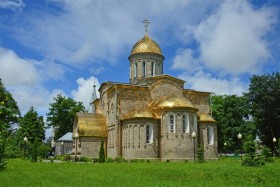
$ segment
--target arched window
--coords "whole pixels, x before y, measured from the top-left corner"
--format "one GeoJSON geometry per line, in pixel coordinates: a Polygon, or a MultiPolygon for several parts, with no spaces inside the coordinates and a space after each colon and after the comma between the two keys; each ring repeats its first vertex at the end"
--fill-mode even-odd
{"type": "Polygon", "coordinates": [[[190,127],[189,123],[190,125],[189,117],[188,113],[186,113],[182,115],[182,119],[183,133],[189,133],[190,132],[190,128],[189,125],[190,127]]]}
{"type": "Polygon", "coordinates": [[[169,117],[169,132],[175,132],[175,115],[174,114],[170,114],[169,117]]]}
{"type": "Polygon", "coordinates": [[[144,60],[142,63],[142,75],[145,76],[146,74],[146,62],[144,60]]]}
{"type": "Polygon", "coordinates": [[[147,125],[146,128],[146,143],[153,143],[153,126],[151,125],[147,125]]]}
{"type": "Polygon", "coordinates": [[[213,145],[214,143],[214,136],[213,127],[208,127],[207,130],[207,141],[208,145],[213,145]]]}

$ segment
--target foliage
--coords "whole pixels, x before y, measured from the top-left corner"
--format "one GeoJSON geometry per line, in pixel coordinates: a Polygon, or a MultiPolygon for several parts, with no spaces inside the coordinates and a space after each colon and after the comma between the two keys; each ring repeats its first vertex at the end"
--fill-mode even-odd
{"type": "Polygon", "coordinates": [[[54,139],[56,140],[61,137],[68,132],[72,132],[73,124],[75,117],[76,113],[79,112],[84,112],[85,109],[81,102],[77,102],[74,100],[70,98],[66,98],[60,94],[58,94],[56,98],[54,98],[55,102],[50,104],[49,113],[47,113],[47,120],[49,128],[51,126],[55,128],[55,132],[54,139]]]}
{"type": "Polygon", "coordinates": [[[245,94],[250,104],[250,108],[256,124],[258,135],[262,142],[264,144],[273,149],[273,143],[272,141],[273,137],[280,138],[280,104],[279,106],[280,100],[280,75],[278,72],[276,73],[260,75],[255,75],[251,77],[250,82],[249,88],[249,92],[245,94]]]}
{"type": "Polygon", "coordinates": [[[264,146],[261,151],[261,155],[262,159],[266,162],[273,162],[274,161],[272,157],[272,153],[270,149],[271,148],[269,148],[266,146],[264,146]]]}
{"type": "Polygon", "coordinates": [[[6,89],[0,78],[0,170],[2,170],[7,167],[6,166],[7,162],[5,159],[6,155],[6,152],[5,154],[7,140],[8,140],[12,131],[12,126],[13,124],[18,122],[18,116],[20,116],[20,112],[16,102],[15,101],[12,96],[6,89]]]}
{"type": "Polygon", "coordinates": [[[222,96],[212,96],[212,114],[214,118],[217,122],[218,134],[219,136],[218,141],[218,145],[219,151],[225,150],[224,144],[226,141],[226,147],[227,151],[233,152],[238,149],[239,141],[236,134],[241,133],[241,134],[246,133],[256,135],[256,129],[254,123],[250,119],[250,113],[246,97],[233,95],[224,95],[222,96]]]}
{"type": "Polygon", "coordinates": [[[43,144],[45,143],[40,143],[39,147],[38,148],[38,155],[42,158],[47,158],[47,154],[51,151],[51,147],[47,145],[43,144]]]}
{"type": "Polygon", "coordinates": [[[108,157],[106,161],[109,162],[114,162],[113,158],[109,157],[108,157]]]}
{"type": "Polygon", "coordinates": [[[22,142],[24,137],[27,137],[28,141],[29,142],[34,143],[36,138],[37,138],[37,141],[41,141],[45,139],[45,130],[43,117],[38,115],[38,114],[34,109],[33,107],[30,107],[29,111],[20,119],[19,128],[22,138],[22,142]]]}
{"type": "Polygon", "coordinates": [[[261,160],[256,154],[256,143],[253,139],[252,136],[249,136],[245,142],[243,148],[244,146],[245,157],[242,163],[242,165],[247,166],[259,166],[264,164],[261,160]]]}
{"type": "Polygon", "coordinates": [[[104,144],[104,140],[102,137],[101,141],[99,155],[99,161],[100,163],[104,163],[105,161],[105,157],[104,144]]]}
{"type": "Polygon", "coordinates": [[[202,146],[199,146],[197,150],[197,161],[198,163],[202,163],[205,162],[204,149],[202,146]]]}
{"type": "Polygon", "coordinates": [[[82,162],[89,162],[89,158],[85,157],[80,157],[79,161],[82,162]]]}
{"type": "Polygon", "coordinates": [[[39,149],[42,142],[45,138],[45,130],[43,117],[38,115],[38,114],[34,109],[33,107],[30,107],[29,111],[20,119],[19,128],[19,129],[21,136],[22,144],[25,144],[23,140],[25,136],[26,138],[27,136],[28,142],[29,150],[31,161],[32,162],[37,162],[37,158],[39,155],[39,149]]]}
{"type": "Polygon", "coordinates": [[[115,161],[118,163],[126,162],[128,161],[121,157],[117,157],[119,158],[115,158],[114,162],[115,161]]]}
{"type": "Polygon", "coordinates": [[[9,168],[4,172],[0,174],[1,186],[104,186],[108,187],[125,186],[131,186],[135,187],[146,186],[205,186],[209,187],[226,186],[279,186],[280,170],[280,160],[276,160],[275,163],[271,163],[267,164],[263,167],[242,167],[239,160],[228,158],[222,160],[207,162],[203,164],[198,164],[191,162],[186,164],[182,162],[171,162],[167,164],[159,162],[141,163],[117,163],[115,162],[103,164],[80,164],[63,162],[58,164],[41,162],[35,164],[31,164],[25,160],[17,159],[9,160],[9,168]]]}
{"type": "Polygon", "coordinates": [[[6,153],[7,158],[18,158],[22,157],[22,149],[26,145],[22,144],[21,136],[20,133],[18,129],[14,129],[10,134],[9,138],[7,138],[6,143],[6,153]]]}

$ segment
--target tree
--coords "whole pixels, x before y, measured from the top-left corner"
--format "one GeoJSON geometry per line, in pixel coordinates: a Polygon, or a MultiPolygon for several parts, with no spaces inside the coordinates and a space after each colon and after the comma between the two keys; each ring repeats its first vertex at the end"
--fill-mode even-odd
{"type": "Polygon", "coordinates": [[[249,91],[245,95],[249,101],[250,107],[251,112],[255,121],[258,135],[262,143],[266,145],[272,149],[274,149],[273,142],[273,137],[280,138],[280,104],[279,106],[280,100],[280,75],[278,72],[276,73],[260,75],[256,75],[252,76],[250,80],[249,91]]]}
{"type": "Polygon", "coordinates": [[[224,144],[226,141],[226,150],[233,152],[237,150],[239,145],[239,141],[237,137],[238,133],[245,134],[243,133],[256,135],[256,129],[254,123],[250,120],[250,116],[249,112],[250,112],[247,102],[246,97],[242,96],[230,95],[225,95],[221,96],[212,96],[212,113],[214,118],[217,122],[218,134],[219,137],[218,142],[218,146],[220,151],[225,149],[224,144]]]}
{"type": "Polygon", "coordinates": [[[6,143],[12,131],[12,126],[13,124],[18,122],[18,116],[20,116],[20,112],[16,102],[15,101],[12,96],[5,88],[4,84],[3,84],[1,78],[0,80],[0,170],[3,170],[6,166],[7,163],[5,159],[5,155],[6,143]]]}
{"type": "Polygon", "coordinates": [[[38,148],[39,146],[45,138],[45,124],[42,116],[39,116],[37,112],[35,111],[33,107],[30,107],[30,110],[20,119],[19,128],[21,135],[22,139],[21,137],[22,141],[24,137],[27,137],[28,140],[29,150],[31,154],[31,160],[32,162],[36,162],[37,160],[38,152],[38,148]]]}
{"type": "Polygon", "coordinates": [[[101,141],[99,155],[99,161],[100,163],[104,163],[105,161],[105,156],[104,145],[104,141],[102,137],[101,141]]]}
{"type": "Polygon", "coordinates": [[[70,98],[66,98],[60,94],[58,94],[56,98],[54,98],[55,102],[50,104],[49,113],[47,113],[47,117],[48,127],[53,126],[51,127],[55,128],[55,132],[54,139],[56,140],[68,132],[72,132],[74,119],[77,112],[84,112],[85,108],[81,102],[77,102],[74,100],[70,98]]]}

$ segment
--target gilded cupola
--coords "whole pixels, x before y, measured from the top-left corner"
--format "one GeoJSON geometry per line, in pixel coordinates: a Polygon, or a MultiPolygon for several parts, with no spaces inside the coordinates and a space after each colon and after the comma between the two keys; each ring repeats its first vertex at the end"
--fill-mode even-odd
{"type": "Polygon", "coordinates": [[[143,38],[136,42],[132,48],[129,58],[128,58],[130,62],[130,83],[132,84],[136,84],[140,81],[139,80],[143,79],[147,77],[151,77],[164,74],[163,73],[163,63],[164,57],[162,53],[161,49],[157,43],[148,36],[148,32],[147,29],[149,22],[146,18],[143,22],[145,25],[145,30],[146,32],[143,38]]]}
{"type": "Polygon", "coordinates": [[[130,55],[145,53],[150,53],[162,55],[162,52],[158,44],[148,36],[147,32],[142,39],[137,42],[136,43],[133,47],[131,51],[130,55]]]}

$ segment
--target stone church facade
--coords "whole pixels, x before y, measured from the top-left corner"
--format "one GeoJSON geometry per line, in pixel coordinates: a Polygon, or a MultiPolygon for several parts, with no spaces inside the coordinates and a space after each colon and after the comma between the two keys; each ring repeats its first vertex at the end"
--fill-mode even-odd
{"type": "Polygon", "coordinates": [[[146,33],[143,38],[134,45],[129,56],[130,66],[130,83],[105,82],[99,87],[100,97],[93,100],[94,113],[78,113],[75,120],[73,130],[73,153],[75,156],[98,157],[101,138],[105,141],[106,156],[111,158],[138,159],[173,160],[189,160],[194,159],[194,155],[199,145],[204,148],[206,159],[217,159],[218,155],[217,148],[217,129],[215,120],[210,116],[211,110],[209,99],[211,92],[206,92],[184,89],[184,81],[168,75],[163,74],[163,65],[164,57],[158,44],[153,40],[146,33]]]}

